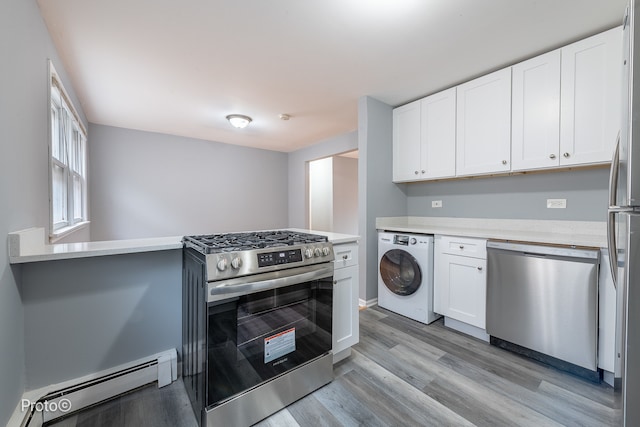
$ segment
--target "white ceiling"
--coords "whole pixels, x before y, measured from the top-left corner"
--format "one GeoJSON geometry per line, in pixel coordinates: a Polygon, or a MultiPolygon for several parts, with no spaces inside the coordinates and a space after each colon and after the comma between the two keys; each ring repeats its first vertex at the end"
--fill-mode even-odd
{"type": "Polygon", "coordinates": [[[93,123],[189,137],[288,152],[357,129],[357,98],[367,94],[394,107],[619,24],[628,0],[49,0],[36,0],[88,120],[93,123]],[[253,122],[244,130],[233,129],[224,117],[232,112],[252,116],[253,122]],[[292,116],[288,122],[278,119],[281,112],[292,116]]]}

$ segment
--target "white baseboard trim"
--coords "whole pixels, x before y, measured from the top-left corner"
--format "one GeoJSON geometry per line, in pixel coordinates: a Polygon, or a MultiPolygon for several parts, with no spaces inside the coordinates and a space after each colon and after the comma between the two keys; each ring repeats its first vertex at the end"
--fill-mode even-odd
{"type": "Polygon", "coordinates": [[[351,355],[351,347],[348,348],[343,350],[337,353],[333,354],[333,364],[335,364],[345,359],[351,355]]]}
{"type": "Polygon", "coordinates": [[[465,323],[449,317],[444,317],[444,325],[447,327],[477,338],[486,342],[490,342],[490,335],[487,334],[485,329],[482,329],[475,326],[471,325],[465,323]]]}
{"type": "Polygon", "coordinates": [[[9,426],[28,427],[41,427],[44,423],[103,401],[150,383],[157,381],[159,387],[169,384],[178,378],[177,351],[172,349],[93,374],[34,390],[25,392],[9,421],[9,426]]]}
{"type": "Polygon", "coordinates": [[[604,382],[612,387],[614,387],[615,374],[611,372],[604,370],[603,371],[603,380],[604,382]]]}
{"type": "Polygon", "coordinates": [[[367,300],[359,299],[359,307],[364,307],[368,308],[378,304],[378,300],[377,296],[376,298],[369,300],[367,300]]]}

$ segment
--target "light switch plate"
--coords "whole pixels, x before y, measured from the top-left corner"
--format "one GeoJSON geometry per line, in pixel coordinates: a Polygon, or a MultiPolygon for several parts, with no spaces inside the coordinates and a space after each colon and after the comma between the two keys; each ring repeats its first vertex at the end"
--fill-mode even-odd
{"type": "Polygon", "coordinates": [[[550,209],[558,208],[562,208],[562,209],[566,208],[566,199],[547,199],[547,208],[552,208],[550,209]]]}
{"type": "Polygon", "coordinates": [[[433,209],[434,208],[441,208],[442,206],[442,201],[440,200],[434,200],[431,205],[433,209]]]}

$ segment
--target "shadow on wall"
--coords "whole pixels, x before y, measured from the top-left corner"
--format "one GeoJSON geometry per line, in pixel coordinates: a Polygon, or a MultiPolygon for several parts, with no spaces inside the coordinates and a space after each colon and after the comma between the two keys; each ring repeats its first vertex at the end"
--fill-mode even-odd
{"type": "Polygon", "coordinates": [[[172,348],[181,349],[181,298],[182,250],[165,251],[32,263],[23,267],[23,299],[25,314],[25,339],[27,390],[76,378],[106,369],[172,348]]]}
{"type": "Polygon", "coordinates": [[[609,171],[603,168],[506,176],[452,180],[448,181],[415,183],[408,186],[408,216],[434,216],[488,218],[604,221],[606,217],[609,171]],[[566,199],[567,208],[563,209],[547,209],[547,199],[566,199]],[[432,201],[442,201],[442,208],[432,208],[432,201]]]}

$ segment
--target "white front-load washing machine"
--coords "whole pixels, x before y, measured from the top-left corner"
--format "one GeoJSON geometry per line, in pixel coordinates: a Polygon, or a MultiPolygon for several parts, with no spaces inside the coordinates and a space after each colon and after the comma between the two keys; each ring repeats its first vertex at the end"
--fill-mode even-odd
{"type": "Polygon", "coordinates": [[[433,266],[434,240],[432,235],[410,234],[402,234],[380,231],[378,235],[378,306],[423,323],[429,324],[441,316],[433,312],[433,266]]]}

